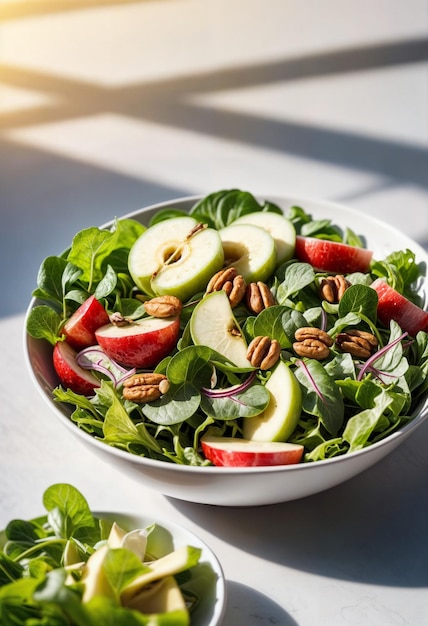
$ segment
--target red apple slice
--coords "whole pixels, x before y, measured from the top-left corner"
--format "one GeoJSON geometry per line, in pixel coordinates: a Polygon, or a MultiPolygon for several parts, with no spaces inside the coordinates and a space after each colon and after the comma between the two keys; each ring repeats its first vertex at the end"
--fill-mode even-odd
{"type": "Polygon", "coordinates": [[[344,274],[356,272],[368,272],[373,253],[369,250],[346,244],[310,237],[296,236],[295,257],[300,261],[308,263],[318,270],[344,274]]]}
{"type": "Polygon", "coordinates": [[[80,367],[76,361],[76,352],[67,342],[59,342],[55,344],[53,352],[53,362],[54,368],[63,386],[70,389],[76,393],[82,394],[86,396],[93,395],[94,389],[100,386],[99,380],[88,371],[80,367]]]}
{"type": "Polygon", "coordinates": [[[204,436],[201,440],[202,450],[206,458],[212,462],[216,466],[239,467],[266,466],[286,465],[299,463],[303,455],[304,447],[301,445],[284,442],[257,442],[238,438],[226,437],[204,436]]]}
{"type": "Polygon", "coordinates": [[[62,329],[62,333],[65,335],[67,343],[71,345],[77,351],[96,343],[95,330],[101,326],[109,323],[109,316],[105,309],[92,294],[75,312],[67,321],[62,329]]]}
{"type": "Polygon", "coordinates": [[[118,326],[111,324],[104,325],[95,331],[96,340],[108,356],[118,363],[127,367],[148,368],[154,367],[175,348],[179,337],[180,329],[180,322],[179,317],[165,318],[155,318],[149,317],[124,326],[118,326]]]}
{"type": "Polygon", "coordinates": [[[420,330],[428,333],[428,312],[419,307],[386,283],[383,279],[377,278],[370,286],[376,290],[378,297],[378,305],[377,312],[379,320],[388,327],[392,319],[397,322],[403,331],[407,332],[414,338],[420,330]]]}

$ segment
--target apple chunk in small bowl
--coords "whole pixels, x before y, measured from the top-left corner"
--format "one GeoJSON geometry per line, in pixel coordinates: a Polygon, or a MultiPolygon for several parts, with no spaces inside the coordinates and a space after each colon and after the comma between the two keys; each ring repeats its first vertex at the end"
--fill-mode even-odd
{"type": "Polygon", "coordinates": [[[92,512],[84,496],[73,485],[58,483],[49,486],[43,494],[44,514],[29,520],[13,519],[0,534],[0,557],[2,564],[0,587],[2,615],[8,616],[7,623],[92,624],[173,624],[177,626],[219,626],[225,609],[225,581],[220,563],[209,547],[192,532],[172,522],[150,516],[149,512],[92,512]]]}
{"type": "Polygon", "coordinates": [[[196,502],[228,506],[262,505],[296,499],[333,487],[373,465],[395,449],[426,417],[428,314],[424,309],[427,255],[420,246],[390,226],[341,205],[311,199],[288,197],[259,200],[246,191],[224,190],[202,197],[186,198],[142,209],[104,226],[81,230],[65,255],[45,259],[26,318],[26,356],[34,382],[61,422],[96,454],[165,495],[196,502]]]}

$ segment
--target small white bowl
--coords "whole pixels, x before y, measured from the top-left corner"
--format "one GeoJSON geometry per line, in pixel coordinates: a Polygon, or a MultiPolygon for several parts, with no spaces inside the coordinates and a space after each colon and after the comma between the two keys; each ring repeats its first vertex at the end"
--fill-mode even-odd
{"type": "MultiPolygon", "coordinates": [[[[34,382],[58,419],[77,437],[95,453],[124,472],[138,478],[146,485],[166,495],[187,501],[226,506],[250,506],[271,504],[302,498],[333,487],[353,477],[378,462],[400,445],[428,416],[428,398],[419,404],[409,423],[384,439],[362,450],[350,454],[319,462],[285,466],[240,468],[182,466],[171,463],[143,458],[109,446],[95,439],[77,427],[69,418],[69,408],[52,401],[52,389],[59,384],[52,365],[51,347],[44,342],[25,335],[25,350],[28,367],[34,382]]],[[[300,197],[268,197],[286,211],[290,206],[297,205],[302,207],[316,219],[327,218],[342,228],[348,227],[365,238],[367,248],[373,250],[375,259],[381,259],[396,250],[412,249],[415,253],[417,260],[428,264],[428,254],[415,242],[394,228],[374,218],[339,204],[300,197]]],[[[162,203],[125,215],[147,224],[152,215],[162,208],[172,207],[188,211],[200,197],[191,197],[162,203]]],[[[30,303],[29,309],[41,303],[34,299],[30,303]]]]}
{"type": "MultiPolygon", "coordinates": [[[[128,530],[141,529],[156,524],[156,539],[155,543],[158,548],[158,553],[154,556],[158,558],[183,546],[190,546],[201,549],[200,564],[209,567],[213,573],[209,577],[205,574],[204,580],[206,585],[197,605],[191,615],[191,626],[220,626],[226,609],[226,585],[223,571],[219,561],[214,553],[205,542],[187,528],[172,522],[136,513],[120,513],[110,512],[93,512],[94,517],[118,523],[122,528],[128,530]]],[[[5,544],[5,532],[0,531],[0,548],[5,544]]]]}
{"type": "MultiPolygon", "coordinates": [[[[121,513],[101,512],[94,514],[98,517],[115,521],[122,527],[130,530],[140,528],[145,528],[153,524],[157,524],[157,543],[162,546],[162,552],[167,553],[184,546],[190,546],[202,549],[199,563],[209,565],[213,573],[213,581],[205,590],[204,595],[199,598],[199,602],[191,615],[191,626],[219,626],[225,613],[226,605],[226,584],[221,564],[214,553],[205,542],[188,529],[178,524],[163,519],[161,520],[137,513],[121,513]]],[[[156,554],[157,558],[164,554],[156,554]]]]}

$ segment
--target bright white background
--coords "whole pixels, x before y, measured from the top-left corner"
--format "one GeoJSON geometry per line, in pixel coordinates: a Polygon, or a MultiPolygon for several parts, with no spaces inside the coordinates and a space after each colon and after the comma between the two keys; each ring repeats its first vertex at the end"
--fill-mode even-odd
{"type": "Polygon", "coordinates": [[[157,201],[236,186],[260,195],[290,193],[340,201],[390,222],[428,248],[428,4],[426,0],[168,0],[0,1],[0,232],[2,373],[0,392],[1,527],[13,516],[39,514],[42,490],[53,481],[72,481],[98,509],[150,507],[150,514],[163,514],[198,531],[214,547],[224,565],[230,597],[224,625],[283,624],[287,626],[403,626],[427,623],[427,515],[428,429],[420,429],[399,452],[363,476],[333,490],[302,501],[254,510],[226,510],[175,502],[148,491],[106,467],[63,432],[37,396],[26,373],[22,353],[23,318],[42,258],[66,248],[76,231],[157,201]]]}

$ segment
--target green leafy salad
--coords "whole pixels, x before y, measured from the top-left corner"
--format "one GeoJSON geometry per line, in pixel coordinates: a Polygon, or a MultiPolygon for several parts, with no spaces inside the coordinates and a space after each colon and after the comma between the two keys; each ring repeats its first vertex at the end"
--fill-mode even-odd
{"type": "Polygon", "coordinates": [[[93,514],[82,494],[73,486],[66,484],[53,484],[45,492],[42,499],[47,514],[35,519],[11,521],[0,536],[0,623],[4,626],[101,626],[186,626],[192,624],[192,617],[202,596],[213,597],[216,575],[209,563],[201,561],[201,548],[186,545],[174,546],[174,538],[161,526],[151,524],[145,528],[125,530],[108,516],[100,517],[93,514]]]}
{"type": "MultiPolygon", "coordinates": [[[[279,363],[285,364],[301,389],[284,412],[294,412],[288,423],[267,437],[304,447],[302,462],[320,461],[366,448],[406,424],[428,389],[428,338],[420,287],[426,270],[410,249],[395,251],[382,260],[368,257],[360,235],[327,219],[315,219],[301,206],[290,206],[286,213],[273,202],[260,202],[249,192],[233,189],[211,193],[185,212],[173,207],[158,211],[146,226],[133,219],[118,219],[108,228],[91,227],[79,232],[63,255],[47,257],[38,272],[37,303],[27,317],[27,333],[54,346],[67,343],[66,322],[93,296],[107,313],[109,329],[99,334],[115,340],[123,330],[110,329],[113,321],[138,330],[146,324],[160,324],[145,309],[146,302],[159,298],[163,306],[171,295],[180,299],[179,331],[172,347],[150,366],[120,362],[97,344],[72,352],[77,363],[95,380],[92,393],[80,393],[63,381],[53,391],[54,401],[71,406],[70,419],[81,429],[106,444],[148,458],[189,465],[212,465],[212,461],[203,452],[201,442],[206,435],[232,440],[258,437],[248,424],[265,423],[275,401],[268,384],[279,363]],[[155,398],[149,389],[150,378],[132,379],[137,391],[136,400],[124,393],[127,379],[142,373],[158,373],[167,383],[155,398]],[[270,350],[267,366],[228,347],[233,343],[248,346],[262,339],[270,350]],[[395,317],[394,298],[400,298],[421,323],[409,333],[403,318],[395,317]],[[162,236],[170,231],[177,232],[182,223],[188,235],[162,251],[161,268],[155,260],[162,236]],[[289,241],[277,241],[276,232],[267,232],[276,215],[288,223],[289,241]],[[332,271],[322,266],[324,252],[334,248],[337,268],[332,271]],[[393,294],[380,315],[380,292],[373,287],[380,284],[393,294]],[[219,290],[208,293],[207,284],[214,273],[225,279],[219,290]],[[192,278],[178,270],[190,246],[192,278]],[[233,266],[240,279],[227,285],[224,270],[233,266]],[[244,284],[241,297],[226,303],[226,295],[244,284]],[[314,264],[306,254],[310,243],[321,260],[314,264]],[[363,260],[363,266],[345,264],[347,255],[363,260]],[[243,259],[254,237],[256,252],[243,259]],[[202,269],[197,267],[204,254],[212,254],[202,269]],[[275,247],[275,258],[270,251],[273,244],[282,245],[281,255],[275,247]],[[248,293],[248,288],[261,308],[257,309],[248,293]],[[221,292],[210,309],[209,298],[221,292]],[[218,249],[217,238],[224,244],[218,249]]],[[[170,317],[161,323],[169,327],[170,317]]]]}

